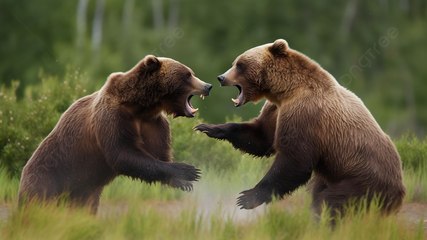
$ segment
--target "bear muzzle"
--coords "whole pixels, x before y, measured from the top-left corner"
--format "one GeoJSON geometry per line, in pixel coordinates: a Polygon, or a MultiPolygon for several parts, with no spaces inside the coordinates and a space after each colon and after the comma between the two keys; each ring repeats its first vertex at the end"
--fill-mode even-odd
{"type": "Polygon", "coordinates": [[[204,87],[203,95],[205,96],[209,96],[210,92],[213,87],[211,84],[206,83],[204,87]]]}
{"type": "Polygon", "coordinates": [[[222,86],[224,86],[225,80],[225,76],[221,75],[220,74],[217,78],[221,85],[222,86]]]}

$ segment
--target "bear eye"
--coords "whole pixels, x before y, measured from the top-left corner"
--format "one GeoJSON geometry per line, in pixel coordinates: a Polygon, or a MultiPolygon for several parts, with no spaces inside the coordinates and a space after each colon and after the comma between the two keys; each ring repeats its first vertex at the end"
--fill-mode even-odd
{"type": "Polygon", "coordinates": [[[186,75],[186,79],[190,79],[192,76],[191,72],[187,72],[186,75]]]}
{"type": "Polygon", "coordinates": [[[236,68],[239,72],[243,72],[244,70],[244,66],[245,68],[244,64],[243,64],[239,62],[236,64],[236,68]]]}

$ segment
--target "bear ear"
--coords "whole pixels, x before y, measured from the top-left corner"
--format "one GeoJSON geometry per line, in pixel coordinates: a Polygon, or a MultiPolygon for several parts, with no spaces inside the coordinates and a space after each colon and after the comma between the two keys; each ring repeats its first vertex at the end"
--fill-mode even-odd
{"type": "Polygon", "coordinates": [[[283,39],[278,39],[269,47],[269,51],[275,56],[285,56],[287,55],[287,51],[289,48],[287,41],[283,39]]]}
{"type": "Polygon", "coordinates": [[[148,55],[144,57],[143,62],[143,66],[145,71],[148,72],[152,72],[156,71],[160,68],[161,64],[158,58],[153,55],[148,55]]]}

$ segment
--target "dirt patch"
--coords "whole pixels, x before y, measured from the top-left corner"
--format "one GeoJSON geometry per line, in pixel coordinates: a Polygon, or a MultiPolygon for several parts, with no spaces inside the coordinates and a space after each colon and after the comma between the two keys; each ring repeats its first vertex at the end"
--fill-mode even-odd
{"type": "Polygon", "coordinates": [[[422,219],[425,223],[427,220],[427,204],[415,203],[406,203],[408,204],[404,204],[398,214],[401,217],[410,221],[414,223],[418,223],[422,219]]]}
{"type": "Polygon", "coordinates": [[[427,239],[427,204],[415,203],[407,203],[402,206],[402,207],[398,214],[399,218],[404,220],[410,224],[408,226],[415,229],[421,221],[422,222],[424,229],[425,238],[427,239]]]}
{"type": "MultiPolygon", "coordinates": [[[[188,209],[188,205],[182,201],[165,201],[151,200],[142,201],[136,207],[137,211],[141,211],[141,212],[149,210],[158,212],[170,217],[176,216],[181,213],[184,209],[188,209]]],[[[101,202],[98,209],[97,216],[101,218],[113,218],[119,216],[126,215],[130,210],[135,211],[134,206],[130,206],[128,202],[122,201],[124,202],[101,202]]]]}

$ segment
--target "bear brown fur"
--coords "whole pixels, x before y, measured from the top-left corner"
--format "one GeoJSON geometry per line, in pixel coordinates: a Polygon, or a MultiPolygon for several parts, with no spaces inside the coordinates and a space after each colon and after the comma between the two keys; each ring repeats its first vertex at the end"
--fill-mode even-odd
{"type": "Polygon", "coordinates": [[[96,212],[102,188],[120,174],[150,183],[157,182],[187,191],[192,189],[192,182],[198,180],[200,171],[193,166],[183,163],[172,162],[170,129],[168,121],[163,112],[177,116],[192,117],[197,110],[192,107],[189,99],[194,95],[208,95],[212,86],[195,77],[191,69],[173,59],[163,58],[148,55],[128,72],[111,74],[104,85],[99,91],[78,100],[63,114],[54,129],[41,143],[23,169],[19,191],[19,199],[20,203],[36,200],[52,200],[64,196],[69,199],[72,205],[89,206],[93,212],[96,212]]]}
{"type": "Polygon", "coordinates": [[[269,171],[255,187],[241,193],[237,204],[244,209],[250,209],[271,201],[273,196],[280,198],[308,182],[312,177],[312,187],[313,207],[317,213],[321,213],[322,203],[332,209],[332,214],[343,213],[344,206],[351,200],[360,200],[364,198],[370,201],[375,196],[379,196],[382,212],[387,213],[398,210],[401,206],[405,191],[402,181],[402,171],[400,157],[392,141],[382,130],[361,100],[354,94],[340,85],[327,71],[305,55],[290,48],[285,40],[279,39],[273,43],[252,48],[239,56],[228,71],[218,77],[222,86],[236,86],[240,91],[239,96],[233,100],[235,106],[240,106],[250,101],[256,101],[266,97],[267,100],[258,117],[248,123],[202,124],[194,128],[214,138],[227,140],[240,150],[258,156],[269,156],[275,154],[275,159],[269,171]]]}

